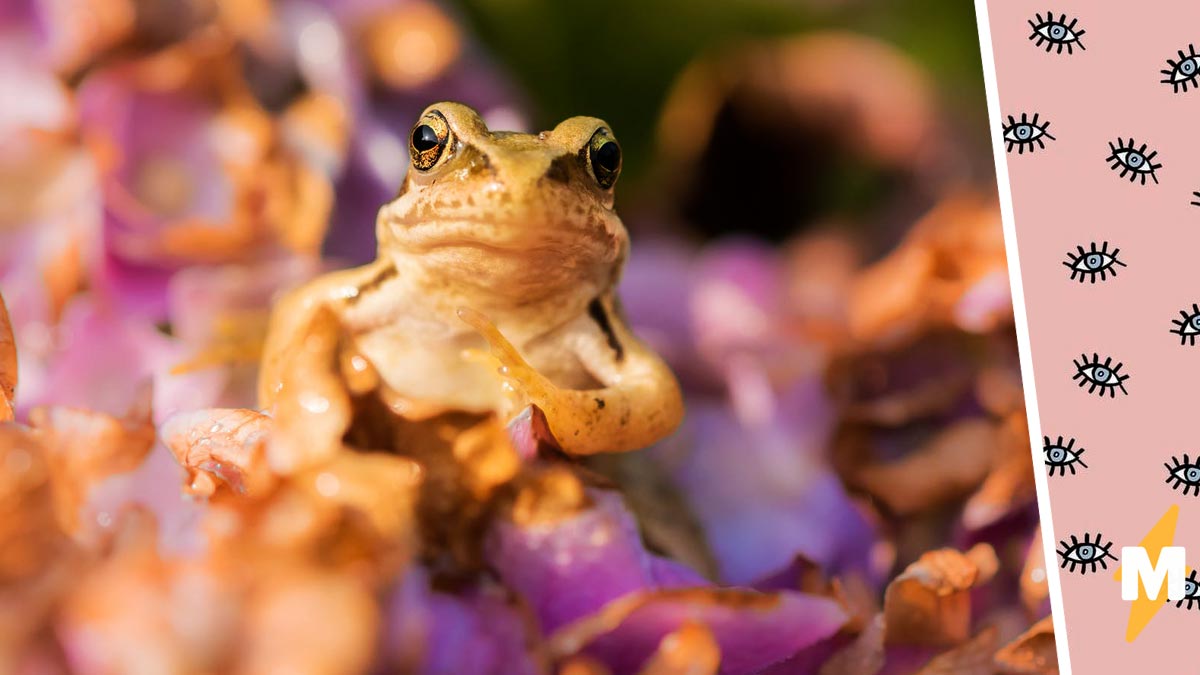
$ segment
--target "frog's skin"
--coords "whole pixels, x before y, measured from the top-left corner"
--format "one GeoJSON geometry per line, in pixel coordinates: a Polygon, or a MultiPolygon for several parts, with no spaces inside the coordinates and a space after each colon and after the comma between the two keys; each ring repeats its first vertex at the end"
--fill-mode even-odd
{"type": "Polygon", "coordinates": [[[604,121],[586,117],[569,118],[551,131],[534,134],[489,131],[477,112],[458,103],[439,103],[428,107],[414,128],[409,150],[414,162],[395,200],[381,208],[377,220],[378,255],[375,263],[322,276],[284,297],[273,311],[259,386],[261,406],[269,409],[282,390],[281,377],[308,321],[322,305],[332,310],[390,387],[406,397],[474,411],[494,411],[507,419],[532,402],[542,410],[553,433],[565,450],[577,454],[623,451],[647,446],[674,430],[684,413],[678,383],[662,360],[631,333],[622,316],[614,293],[628,250],[628,235],[613,207],[613,185],[620,168],[619,148],[604,121]]]}

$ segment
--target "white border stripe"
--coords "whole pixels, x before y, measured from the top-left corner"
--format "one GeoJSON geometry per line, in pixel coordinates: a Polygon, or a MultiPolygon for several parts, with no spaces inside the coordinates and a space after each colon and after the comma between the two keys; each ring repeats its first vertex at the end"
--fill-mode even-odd
{"type": "Polygon", "coordinates": [[[1063,611],[1059,572],[1046,473],[1043,469],[1041,425],[1036,393],[1023,285],[1020,268],[1011,189],[1003,140],[994,130],[1002,125],[995,62],[986,0],[975,0],[976,12],[992,139],[996,173],[1012,297],[1031,445],[1047,575],[1060,674],[1071,675],[1065,619],[1063,611]]]}

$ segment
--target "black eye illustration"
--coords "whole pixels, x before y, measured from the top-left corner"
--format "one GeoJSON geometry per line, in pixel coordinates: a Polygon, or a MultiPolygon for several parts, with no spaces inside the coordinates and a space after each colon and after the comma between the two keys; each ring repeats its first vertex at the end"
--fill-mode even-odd
{"type": "Polygon", "coordinates": [[[1172,464],[1163,463],[1168,473],[1165,482],[1171,484],[1172,489],[1178,490],[1182,487],[1183,495],[1188,495],[1190,490],[1196,496],[1200,496],[1200,463],[1193,463],[1185,453],[1182,460],[1172,456],[1172,464]]]}
{"type": "Polygon", "coordinates": [[[1191,202],[1191,205],[1198,206],[1200,206],[1200,191],[1195,191],[1194,193],[1193,191],[1193,196],[1197,198],[1197,201],[1195,201],[1191,202]]]}
{"type": "Polygon", "coordinates": [[[1196,87],[1200,72],[1200,56],[1196,53],[1194,45],[1189,44],[1188,54],[1182,50],[1178,51],[1179,61],[1167,59],[1168,68],[1160,71],[1166,77],[1160,82],[1172,85],[1174,93],[1186,92],[1189,86],[1196,87]]]}
{"type": "Polygon", "coordinates": [[[1022,113],[1020,121],[1009,115],[1007,125],[1002,126],[1002,132],[1006,145],[1006,151],[1011,153],[1014,148],[1018,148],[1018,154],[1023,154],[1026,148],[1033,152],[1035,143],[1038,148],[1045,149],[1044,139],[1057,140],[1046,131],[1051,122],[1038,123],[1039,113],[1034,113],[1032,120],[1029,120],[1026,113],[1022,113]]]}
{"type": "Polygon", "coordinates": [[[1197,609],[1200,609],[1200,581],[1197,580],[1197,570],[1193,569],[1185,581],[1185,596],[1175,603],[1176,608],[1182,607],[1185,602],[1187,603],[1186,609],[1190,610],[1193,609],[1193,605],[1198,605],[1197,609]]]}
{"type": "Polygon", "coordinates": [[[1044,436],[1044,446],[1045,462],[1050,476],[1054,476],[1057,470],[1061,476],[1065,476],[1068,469],[1072,475],[1076,475],[1076,464],[1083,468],[1088,468],[1087,464],[1082,460],[1081,455],[1086,451],[1082,447],[1074,449],[1075,439],[1071,438],[1064,446],[1064,438],[1060,435],[1053,444],[1048,436],[1044,436]]]}
{"type": "Polygon", "coordinates": [[[1108,242],[1104,241],[1099,249],[1094,241],[1090,245],[1090,250],[1086,250],[1081,246],[1077,246],[1078,253],[1067,252],[1068,259],[1062,263],[1071,270],[1070,280],[1077,280],[1081,283],[1089,281],[1094,284],[1098,276],[1102,282],[1109,276],[1117,276],[1116,266],[1127,266],[1117,258],[1120,248],[1115,248],[1111,251],[1108,250],[1108,242]]]}
{"type": "Polygon", "coordinates": [[[1065,46],[1068,54],[1073,54],[1073,50],[1076,45],[1081,49],[1087,49],[1079,39],[1087,32],[1081,28],[1076,28],[1077,19],[1071,19],[1068,24],[1068,16],[1064,13],[1060,19],[1055,19],[1052,11],[1048,13],[1044,20],[1039,12],[1035,16],[1036,20],[1028,21],[1034,32],[1029,36],[1029,40],[1036,40],[1036,46],[1041,47],[1044,43],[1047,54],[1057,47],[1057,53],[1061,54],[1065,46]]]}
{"type": "Polygon", "coordinates": [[[1095,572],[1098,566],[1107,570],[1106,558],[1116,560],[1116,557],[1109,552],[1113,542],[1103,543],[1101,534],[1097,533],[1093,541],[1089,534],[1085,533],[1083,541],[1079,541],[1075,535],[1070,535],[1070,544],[1065,540],[1059,541],[1063,549],[1058,551],[1061,561],[1060,567],[1073,573],[1078,568],[1082,567],[1081,574],[1085,575],[1089,572],[1095,572]]]}
{"type": "Polygon", "coordinates": [[[1078,380],[1079,388],[1090,385],[1089,394],[1099,391],[1098,396],[1104,397],[1106,393],[1111,397],[1115,398],[1117,389],[1127,395],[1123,382],[1129,379],[1129,375],[1120,375],[1119,372],[1123,365],[1119,361],[1114,367],[1111,357],[1106,357],[1104,362],[1100,363],[1098,354],[1093,353],[1090,362],[1086,354],[1082,355],[1083,361],[1074,361],[1077,371],[1072,379],[1078,380]]]}
{"type": "Polygon", "coordinates": [[[1135,142],[1131,137],[1127,147],[1119,137],[1115,145],[1111,141],[1109,144],[1111,153],[1105,160],[1111,162],[1110,167],[1113,171],[1120,170],[1121,179],[1128,175],[1131,183],[1136,181],[1140,176],[1141,184],[1145,186],[1147,175],[1157,184],[1158,180],[1155,172],[1163,166],[1152,162],[1158,151],[1147,152],[1147,144],[1142,144],[1140,148],[1134,149],[1135,142]]]}
{"type": "Polygon", "coordinates": [[[1194,347],[1197,338],[1200,334],[1200,305],[1194,303],[1190,313],[1185,310],[1180,310],[1181,320],[1173,318],[1172,323],[1176,326],[1169,331],[1181,337],[1180,344],[1187,344],[1194,347]]]}

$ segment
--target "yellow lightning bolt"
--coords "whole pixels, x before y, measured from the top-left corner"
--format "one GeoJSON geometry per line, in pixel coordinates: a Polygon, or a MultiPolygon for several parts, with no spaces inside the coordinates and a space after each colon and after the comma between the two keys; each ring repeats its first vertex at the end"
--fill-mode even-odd
{"type": "MultiPolygon", "coordinates": [[[[1126,642],[1133,642],[1149,622],[1167,601],[1166,579],[1159,591],[1156,600],[1149,600],[1143,587],[1139,583],[1139,597],[1131,603],[1126,633],[1126,642]]],[[[1147,534],[1140,544],[1146,551],[1151,563],[1156,566],[1162,548],[1173,544],[1179,511],[1179,507],[1176,505],[1169,508],[1166,512],[1147,534]]],[[[1117,568],[1114,577],[1118,582],[1121,578],[1121,567],[1117,568]]]]}

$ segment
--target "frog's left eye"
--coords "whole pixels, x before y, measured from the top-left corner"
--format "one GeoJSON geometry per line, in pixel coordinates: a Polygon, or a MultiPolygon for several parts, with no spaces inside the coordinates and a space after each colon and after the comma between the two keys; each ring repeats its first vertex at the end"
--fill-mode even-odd
{"type": "Polygon", "coordinates": [[[410,138],[410,154],[414,168],[425,172],[437,164],[450,141],[451,131],[445,118],[437,110],[429,112],[420,119],[413,129],[410,138]]]}
{"type": "Polygon", "coordinates": [[[1063,548],[1057,552],[1061,559],[1060,567],[1074,573],[1077,568],[1082,568],[1081,574],[1085,575],[1089,572],[1095,572],[1098,566],[1107,569],[1106,559],[1117,559],[1109,552],[1113,542],[1103,542],[1102,535],[1097,533],[1093,541],[1091,534],[1085,533],[1082,542],[1074,535],[1070,535],[1070,544],[1066,539],[1059,542],[1063,548]]]}
{"type": "Polygon", "coordinates": [[[619,175],[622,164],[622,153],[619,145],[613,137],[610,130],[602,127],[595,132],[589,141],[587,149],[587,160],[592,174],[601,188],[608,189],[614,185],[619,175]]]}
{"type": "Polygon", "coordinates": [[[1186,601],[1186,609],[1191,610],[1194,604],[1200,605],[1200,580],[1197,580],[1197,570],[1193,569],[1185,581],[1185,592],[1184,597],[1174,603],[1177,608],[1182,607],[1186,601]]]}

